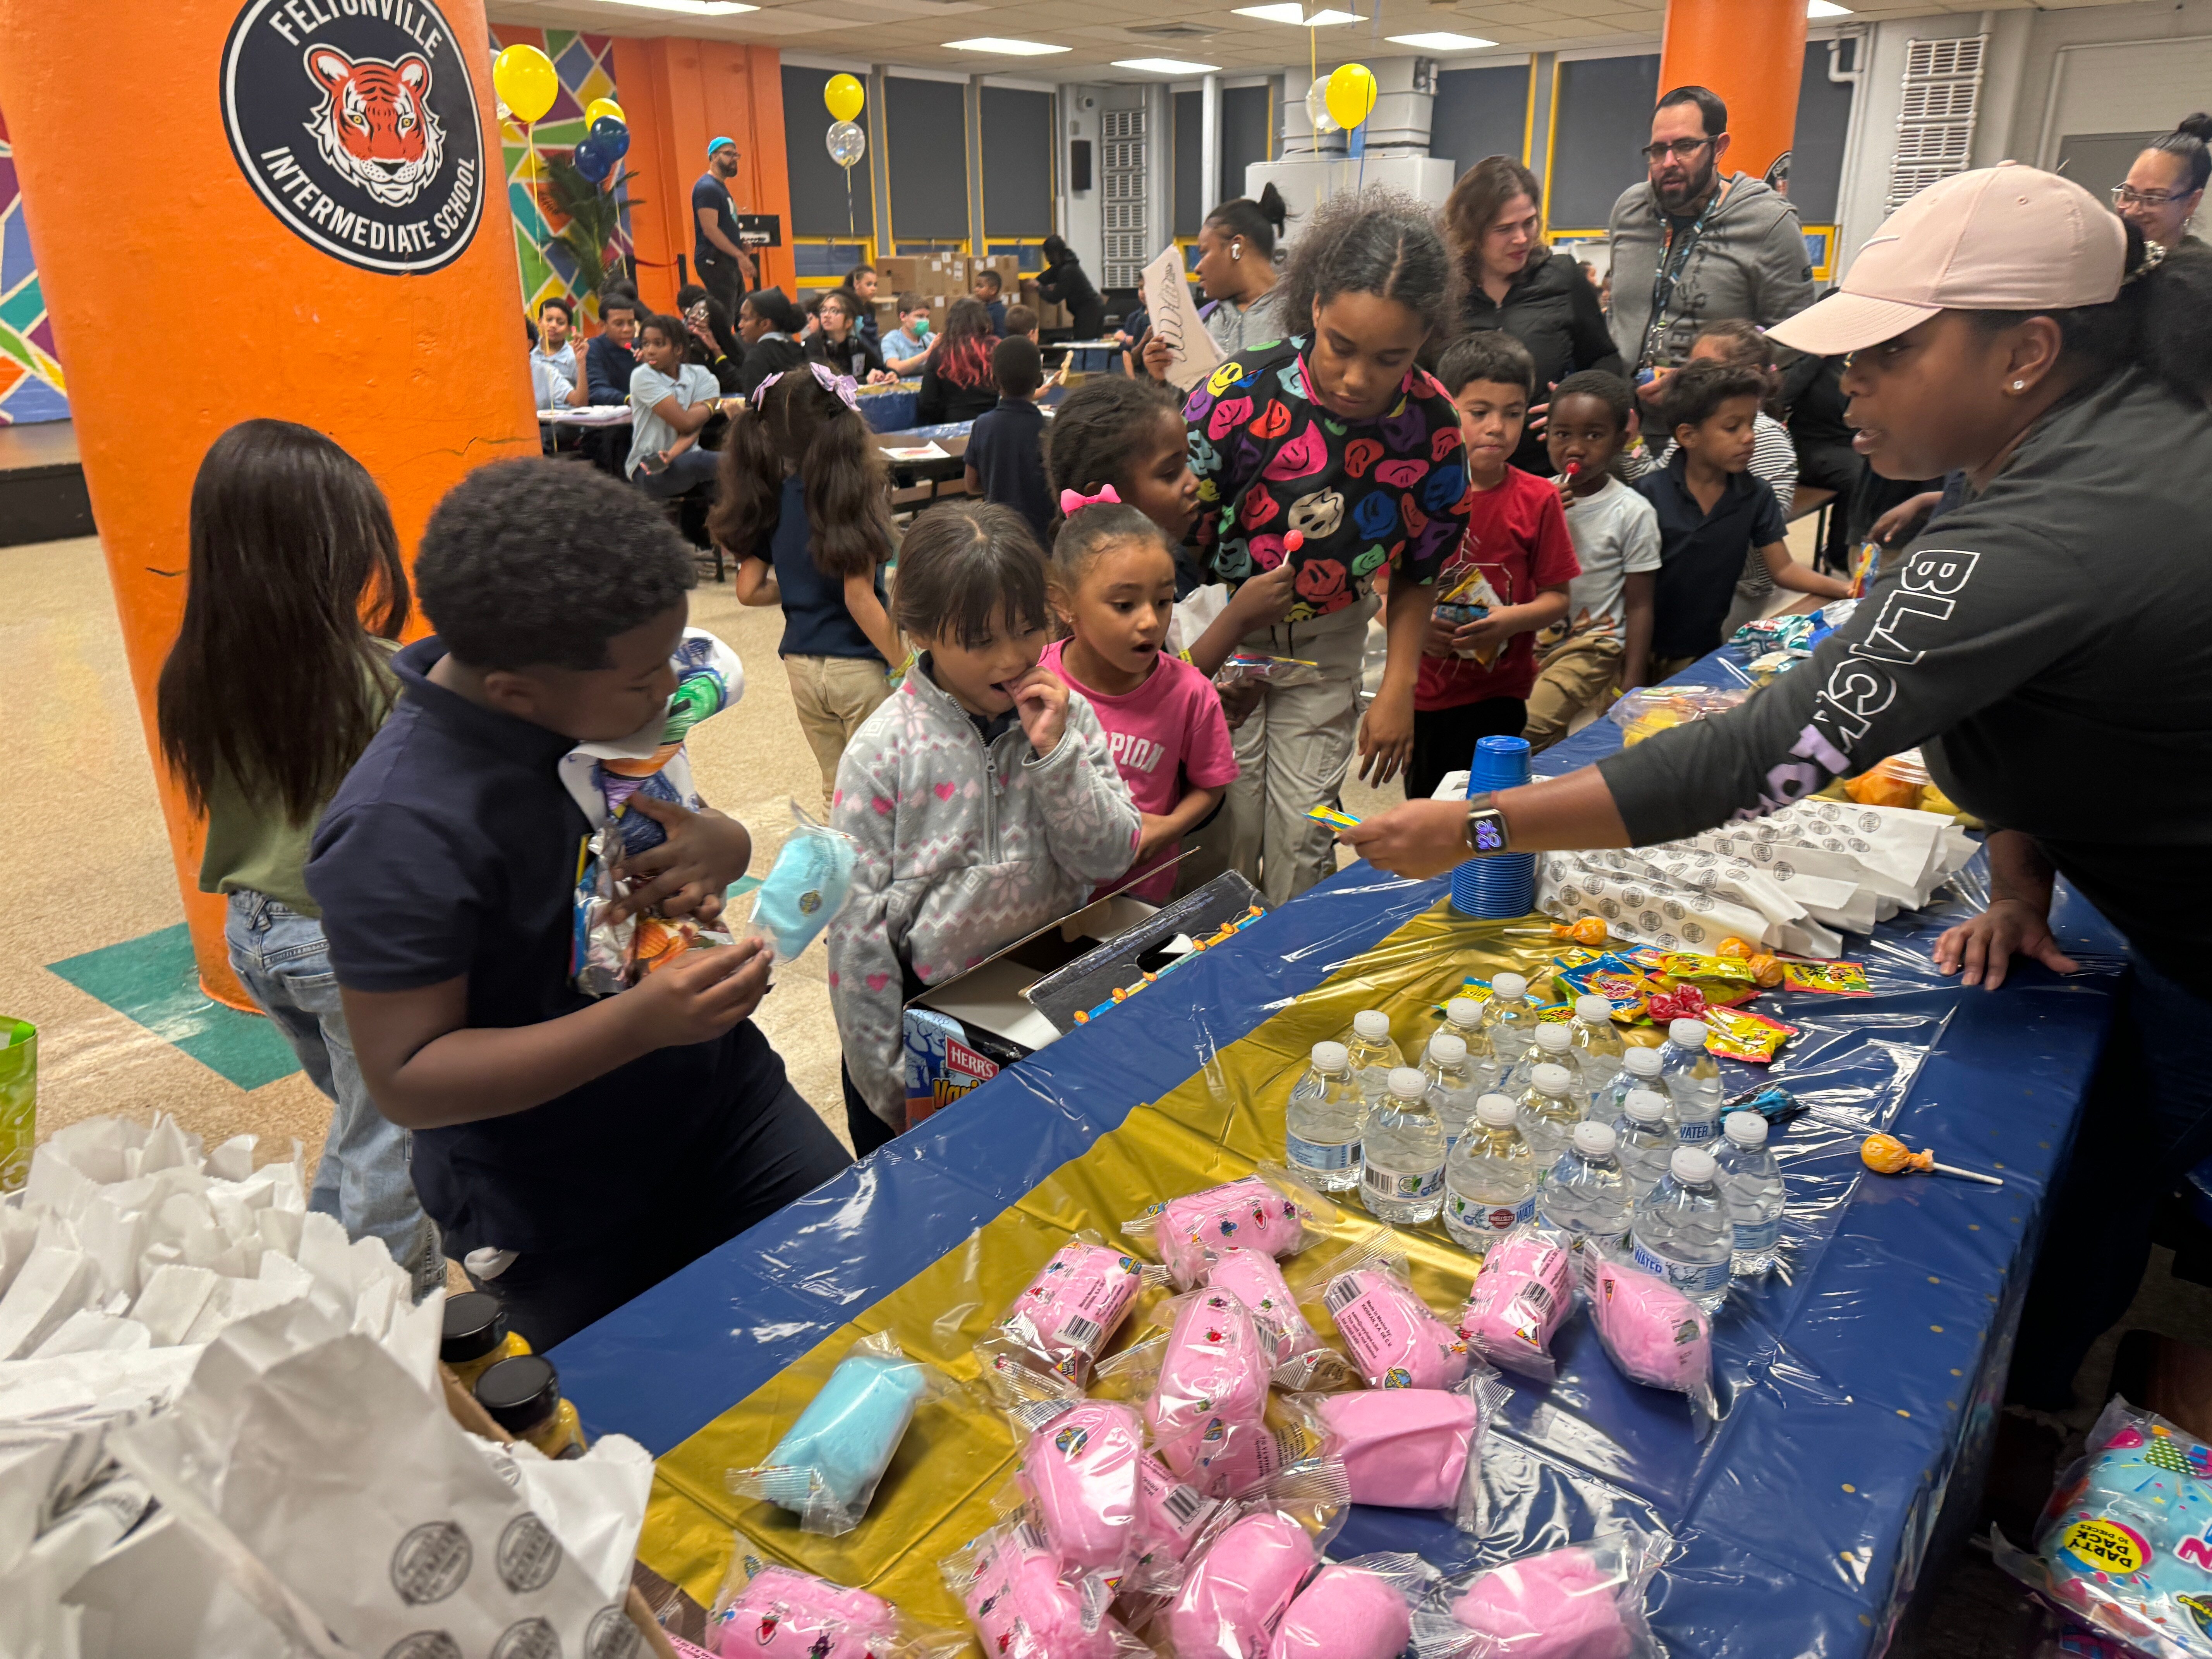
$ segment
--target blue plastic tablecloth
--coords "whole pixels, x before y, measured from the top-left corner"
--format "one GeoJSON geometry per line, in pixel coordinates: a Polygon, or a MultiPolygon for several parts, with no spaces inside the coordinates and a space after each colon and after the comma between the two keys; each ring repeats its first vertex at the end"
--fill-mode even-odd
{"type": "MultiPolygon", "coordinates": [[[[2118,939],[2088,906],[2063,896],[2053,926],[2086,972],[2063,981],[2024,961],[1998,994],[1962,989],[1931,968],[1934,937],[1972,903],[1955,899],[1885,924],[1859,949],[1876,994],[1867,999],[1790,996],[1781,1016],[1802,1029],[1772,1071],[1812,1108],[1776,1136],[1789,1187],[1783,1270],[1754,1287],[1739,1286],[1715,1322],[1722,1424],[1703,1443],[1692,1437],[1680,1400],[1623,1382],[1579,1317],[1560,1333],[1559,1381],[1517,1392],[1482,1456],[1492,1512],[1472,1534],[1434,1512],[1355,1508],[1331,1555],[1410,1549],[1448,1568],[1488,1564],[1626,1521],[1672,1534],[1674,1553],[1650,1591],[1653,1625],[1676,1656],[1879,1654],[1914,1584],[1948,1489],[1969,1471],[1992,1432],[2027,1275],[2107,1024],[2120,960],[2118,939]],[[2004,1178],[2002,1189],[1943,1179],[1874,1177],[1857,1163],[1857,1141],[1878,1127],[2004,1178]]],[[[658,1455],[691,1434],[1000,1212],[1146,1100],[1158,1100],[1289,998],[1317,986],[1442,896],[1445,884],[1389,878],[1360,864],[1283,907],[1148,994],[1142,1020],[1106,1018],[1060,1039],[828,1184],[559,1346],[553,1357],[592,1428],[630,1434],[658,1455]]],[[[1547,774],[1589,762],[1619,744],[1603,720],[1540,759],[1547,774]]],[[[1711,659],[1683,678],[1717,683],[1729,672],[1711,659]]],[[[1754,1069],[1727,1063],[1734,1086],[1754,1081],[1754,1069]]],[[[1979,860],[1960,880],[1972,900],[1979,860]]]]}

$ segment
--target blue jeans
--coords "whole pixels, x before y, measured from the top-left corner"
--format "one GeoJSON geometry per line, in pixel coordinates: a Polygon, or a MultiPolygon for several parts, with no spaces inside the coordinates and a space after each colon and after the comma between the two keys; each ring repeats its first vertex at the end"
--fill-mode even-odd
{"type": "Polygon", "coordinates": [[[410,1134],[386,1118],[374,1103],[356,1063],[320,923],[258,891],[242,890],[230,894],[225,937],[231,964],[251,996],[290,1044],[311,1080],[334,1104],[331,1124],[308,1200],[308,1206],[338,1219],[350,1239],[376,1237],[413,1279],[416,1298],[446,1282],[439,1232],[419,1203],[410,1173],[410,1134]]]}

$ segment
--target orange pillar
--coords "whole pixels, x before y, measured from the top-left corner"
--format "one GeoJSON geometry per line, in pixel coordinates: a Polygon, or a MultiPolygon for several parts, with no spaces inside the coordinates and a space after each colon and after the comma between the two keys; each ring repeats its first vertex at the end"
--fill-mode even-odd
{"type": "MultiPolygon", "coordinates": [[[[511,222],[504,198],[482,0],[403,0],[386,8],[337,0],[178,0],[133,9],[126,27],[95,27],[50,0],[0,0],[0,85],[45,295],[67,372],[76,431],[149,748],[156,679],[183,613],[190,488],[203,454],[220,432],[249,416],[287,418],[322,429],[361,460],[385,489],[410,556],[434,501],[469,468],[538,450],[511,222]],[[118,193],[117,161],[142,131],[154,132],[153,164],[118,193]]],[[[161,799],[204,985],[225,1000],[243,1001],[224,957],[221,902],[196,890],[203,830],[157,762],[161,799]]]]}
{"type": "Polygon", "coordinates": [[[1806,12],[1801,0],[1668,0],[1658,83],[1662,94],[1684,85],[1703,85],[1718,94],[1729,106],[1731,143],[1723,169],[1760,177],[1792,146],[1806,40],[1806,12]]]}

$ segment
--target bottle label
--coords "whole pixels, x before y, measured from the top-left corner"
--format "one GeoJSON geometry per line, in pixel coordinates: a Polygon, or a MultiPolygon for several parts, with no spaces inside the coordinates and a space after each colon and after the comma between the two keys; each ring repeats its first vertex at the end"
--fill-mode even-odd
{"type": "Polygon", "coordinates": [[[1680,1123],[1679,1139],[1682,1145],[1699,1145],[1711,1140],[1714,1137],[1717,1119],[1710,1119],[1703,1121],[1685,1117],[1680,1123]]]}
{"type": "Polygon", "coordinates": [[[1661,1257],[1639,1241],[1633,1245],[1632,1260],[1638,1267],[1664,1279],[1692,1299],[1726,1289],[1731,1275],[1731,1266],[1727,1261],[1711,1265],[1671,1261],[1661,1257]]]}
{"type": "Polygon", "coordinates": [[[1293,1135],[1286,1135],[1286,1152],[1290,1162],[1304,1168],[1322,1170],[1339,1170],[1349,1168],[1358,1156],[1360,1145],[1358,1141],[1334,1144],[1313,1143],[1293,1135]]]}
{"type": "Polygon", "coordinates": [[[1772,1250],[1779,1239],[1779,1218],[1769,1221],[1735,1224],[1733,1248],[1736,1252],[1745,1254],[1762,1254],[1772,1250]]]}
{"type": "Polygon", "coordinates": [[[1442,1187],[1443,1176],[1443,1165],[1425,1173],[1402,1174],[1379,1170],[1370,1162],[1362,1170],[1362,1191],[1384,1202],[1418,1203],[1437,1194],[1442,1187]]]}
{"type": "Polygon", "coordinates": [[[1444,1211],[1448,1226],[1469,1234],[1501,1234],[1533,1218],[1535,1212],[1535,1197],[1533,1193],[1515,1206],[1486,1205],[1455,1192],[1449,1196],[1444,1211]]]}

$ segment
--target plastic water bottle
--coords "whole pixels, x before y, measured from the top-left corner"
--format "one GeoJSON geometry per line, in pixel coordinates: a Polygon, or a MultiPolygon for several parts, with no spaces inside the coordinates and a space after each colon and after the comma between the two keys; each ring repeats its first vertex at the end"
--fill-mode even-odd
{"type": "Polygon", "coordinates": [[[1632,1200],[1640,1200],[1666,1172],[1672,1152],[1680,1143],[1666,1118],[1665,1097],[1650,1090],[1637,1089],[1629,1092],[1615,1121],[1616,1157],[1632,1200]]]}
{"type": "MultiPolygon", "coordinates": [[[[1649,1091],[1666,1097],[1661,1050],[1644,1045],[1624,1045],[1623,1067],[1592,1100],[1592,1115],[1602,1118],[1618,1118],[1625,1109],[1626,1097],[1634,1091],[1649,1091]]],[[[1671,1115],[1668,1121],[1670,1135],[1674,1127],[1671,1115]]]]}
{"type": "Polygon", "coordinates": [[[1418,1224],[1437,1218],[1442,1204],[1446,1150],[1443,1129],[1426,1097],[1427,1081],[1419,1070],[1401,1066],[1389,1072],[1385,1097],[1369,1108],[1363,1133],[1362,1201],[1371,1214],[1388,1224],[1407,1225],[1418,1224]]]}
{"type": "Polygon", "coordinates": [[[1773,1154],[1767,1149],[1768,1122],[1755,1110],[1737,1110],[1724,1117],[1723,1141],[1716,1156],[1719,1181],[1733,1225],[1733,1270],[1737,1276],[1756,1276],[1774,1266],[1785,1194],[1784,1183],[1773,1154]]]}
{"type": "Polygon", "coordinates": [[[1585,1083],[1594,1094],[1611,1080],[1622,1068],[1625,1048],[1612,1017],[1611,1004],[1601,995],[1588,994],[1577,998],[1570,1029],[1572,1047],[1582,1066],[1585,1083]]]}
{"type": "Polygon", "coordinates": [[[1454,1241],[1472,1252],[1483,1255],[1509,1229],[1534,1218],[1538,1172],[1535,1158],[1516,1127],[1517,1109],[1512,1099],[1491,1093],[1478,1101],[1475,1121],[1452,1149],[1446,1168],[1443,1223],[1454,1241]]]}
{"type": "Polygon", "coordinates": [[[1463,1038],[1480,1093],[1497,1090],[1501,1066],[1496,1058],[1484,1018],[1484,1004],[1469,997],[1453,998],[1446,1006],[1447,1030],[1463,1038]]]}
{"type": "Polygon", "coordinates": [[[1349,1062],[1364,1099],[1371,1105],[1387,1094],[1389,1073],[1406,1065],[1403,1054],[1390,1036],[1389,1016],[1381,1011],[1365,1010],[1356,1014],[1346,1042],[1349,1062]]]}
{"type": "Polygon", "coordinates": [[[1575,1126],[1568,1148],[1552,1170],[1539,1194],[1539,1213],[1547,1226],[1572,1242],[1577,1249],[1618,1248],[1630,1225],[1632,1200],[1615,1157],[1616,1133],[1609,1125],[1587,1121],[1575,1126]]]}
{"type": "Polygon", "coordinates": [[[1431,1037],[1421,1069],[1428,1084],[1428,1098],[1443,1129],[1448,1151],[1467,1130],[1482,1091],[1464,1039],[1451,1031],[1439,1031],[1431,1037]]]}
{"type": "Polygon", "coordinates": [[[1663,1278],[1710,1313],[1717,1309],[1727,1295],[1733,1262],[1733,1228],[1729,1210],[1715,1182],[1716,1165],[1711,1152],[1685,1145],[1674,1150],[1667,1173],[1635,1206],[1632,1224],[1632,1257],[1637,1266],[1663,1278]]]}
{"type": "Polygon", "coordinates": [[[1680,1139],[1687,1146],[1710,1142],[1717,1132],[1723,1088],[1717,1064],[1705,1048],[1710,1029],[1701,1020],[1679,1019],[1669,1024],[1668,1042],[1662,1048],[1662,1071],[1672,1101],[1680,1139]]]}
{"type": "Polygon", "coordinates": [[[1339,1042],[1322,1042],[1313,1046],[1310,1066],[1291,1090],[1287,1106],[1286,1154],[1289,1162],[1325,1191],[1344,1191],[1360,1181],[1360,1139],[1366,1104],[1351,1071],[1346,1047],[1339,1042]]]}
{"type": "Polygon", "coordinates": [[[1563,1067],[1547,1063],[1535,1066],[1529,1086],[1518,1100],[1518,1126],[1537,1161],[1540,1184],[1565,1152],[1575,1125],[1584,1119],[1583,1105],[1573,1097],[1571,1075],[1563,1067]]]}
{"type": "Polygon", "coordinates": [[[1538,1022],[1535,1012],[1526,1001],[1528,984],[1524,975],[1504,971],[1492,978],[1491,996],[1485,1007],[1485,1024],[1491,1038],[1493,1054],[1502,1070],[1519,1059],[1532,1041],[1538,1022]]]}

